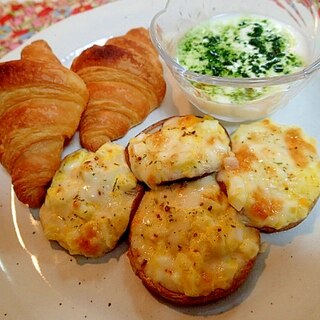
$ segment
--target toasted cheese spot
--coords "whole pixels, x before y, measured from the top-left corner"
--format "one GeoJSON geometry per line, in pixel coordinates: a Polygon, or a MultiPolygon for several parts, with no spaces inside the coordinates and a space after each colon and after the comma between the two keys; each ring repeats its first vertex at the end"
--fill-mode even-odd
{"type": "Polygon", "coordinates": [[[151,188],[166,182],[175,181],[181,179],[198,177],[218,171],[221,167],[224,158],[231,155],[230,140],[228,135],[218,121],[208,116],[202,118],[191,115],[174,117],[165,121],[159,130],[155,131],[145,132],[130,140],[128,146],[128,151],[130,166],[132,171],[139,180],[144,182],[151,188]]]}
{"type": "Polygon", "coordinates": [[[297,128],[292,128],[287,131],[285,135],[285,141],[288,149],[290,153],[290,155],[295,162],[297,166],[304,167],[302,168],[306,167],[311,160],[310,153],[312,156],[312,154],[316,156],[317,152],[314,145],[311,144],[304,140],[302,136],[301,130],[297,128]]]}
{"type": "Polygon", "coordinates": [[[97,231],[95,227],[91,225],[86,225],[83,229],[81,234],[78,239],[76,239],[75,244],[79,247],[80,251],[84,253],[85,256],[95,256],[96,252],[97,252],[101,251],[99,243],[95,240],[97,236],[97,231]]]}
{"type": "Polygon", "coordinates": [[[161,146],[166,144],[167,142],[168,144],[168,137],[165,136],[160,133],[162,132],[155,132],[153,138],[154,147],[156,148],[161,147],[161,146]]]}
{"type": "Polygon", "coordinates": [[[265,220],[267,218],[272,215],[282,214],[281,213],[282,209],[283,211],[282,203],[280,199],[275,199],[265,198],[263,192],[264,191],[258,189],[253,193],[252,197],[253,199],[253,203],[251,207],[249,205],[248,210],[250,213],[250,215],[255,216],[259,219],[265,220]]]}
{"type": "Polygon", "coordinates": [[[309,202],[307,198],[303,198],[299,199],[299,205],[303,206],[308,208],[309,204],[309,202]]]}
{"type": "Polygon", "coordinates": [[[225,161],[223,170],[218,173],[217,179],[225,185],[226,190],[230,204],[239,211],[243,212],[249,220],[250,225],[263,229],[270,228],[276,230],[281,230],[291,225],[295,225],[304,219],[308,215],[320,195],[320,161],[315,140],[305,134],[301,128],[276,124],[269,119],[241,126],[231,135],[232,149],[238,161],[238,165],[233,161],[225,161]]]}
{"type": "Polygon", "coordinates": [[[259,233],[256,229],[247,227],[242,223],[240,215],[229,205],[226,197],[219,187],[213,174],[205,177],[192,181],[161,186],[146,192],[132,221],[130,233],[130,243],[131,263],[135,271],[143,271],[146,277],[155,283],[160,284],[167,289],[193,297],[208,295],[216,289],[226,289],[232,286],[234,279],[245,266],[257,256],[260,246],[260,238],[259,233]]]}
{"type": "Polygon", "coordinates": [[[250,171],[251,169],[252,164],[256,162],[258,160],[254,152],[250,150],[248,146],[246,145],[242,145],[240,149],[237,151],[237,155],[236,158],[238,159],[239,167],[239,171],[250,171]]]}
{"type": "Polygon", "coordinates": [[[265,119],[263,119],[262,122],[263,127],[270,131],[271,134],[281,134],[281,127],[280,127],[271,120],[272,119],[267,118],[265,119]]]}
{"type": "Polygon", "coordinates": [[[125,160],[123,147],[108,142],[94,153],[83,149],[70,154],[63,160],[59,169],[55,175],[46,197],[45,202],[40,209],[40,220],[47,239],[56,241],[72,254],[83,255],[89,257],[98,257],[113,249],[121,236],[125,231],[129,222],[132,205],[137,195],[137,181],[127,165],[125,160]]]}

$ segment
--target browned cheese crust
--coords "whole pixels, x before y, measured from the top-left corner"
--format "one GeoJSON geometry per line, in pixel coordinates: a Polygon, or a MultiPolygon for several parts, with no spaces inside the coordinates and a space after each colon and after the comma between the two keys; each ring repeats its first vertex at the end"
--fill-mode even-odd
{"type": "Polygon", "coordinates": [[[237,161],[226,162],[223,169],[218,174],[218,181],[227,194],[230,202],[247,220],[247,224],[268,233],[283,231],[290,229],[298,225],[308,216],[318,199],[320,192],[320,160],[315,140],[298,127],[278,124],[269,119],[264,120],[240,126],[231,136],[233,148],[237,161]]]}
{"type": "Polygon", "coordinates": [[[141,280],[147,289],[156,295],[179,305],[199,305],[223,298],[235,291],[247,278],[259,253],[260,241],[259,231],[243,224],[239,215],[228,203],[226,197],[217,184],[213,174],[193,181],[172,184],[147,191],[144,196],[130,226],[128,257],[132,268],[135,273],[141,280]]]}
{"type": "Polygon", "coordinates": [[[250,260],[245,267],[240,270],[233,280],[232,283],[228,289],[224,289],[218,288],[216,289],[208,295],[205,296],[191,297],[184,294],[175,292],[167,289],[160,284],[153,281],[144,273],[144,268],[136,269],[135,260],[135,255],[130,248],[128,251],[128,257],[132,268],[135,273],[142,281],[145,287],[152,293],[157,296],[159,296],[174,303],[175,304],[183,306],[201,305],[216,301],[228,296],[237,290],[243,283],[247,278],[254,265],[255,259],[250,260]]]}
{"type": "Polygon", "coordinates": [[[114,249],[126,232],[131,219],[138,207],[143,195],[144,189],[138,182],[127,165],[124,158],[124,147],[110,142],[105,144],[94,153],[83,149],[73,152],[63,160],[59,169],[55,175],[47,194],[45,202],[40,209],[39,216],[45,234],[48,239],[56,241],[72,255],[83,255],[87,257],[99,257],[114,249]]]}
{"type": "Polygon", "coordinates": [[[180,181],[193,180],[218,171],[221,167],[225,157],[232,157],[230,136],[227,131],[219,121],[209,116],[181,115],[183,116],[173,116],[159,121],[151,125],[145,129],[139,134],[130,140],[126,147],[126,159],[129,166],[138,179],[143,182],[151,188],[157,185],[161,185],[180,181]]]}

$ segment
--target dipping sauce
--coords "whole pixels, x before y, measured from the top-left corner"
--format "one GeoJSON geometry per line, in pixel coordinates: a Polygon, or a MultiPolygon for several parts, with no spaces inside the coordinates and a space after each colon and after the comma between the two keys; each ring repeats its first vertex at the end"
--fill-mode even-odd
{"type": "MultiPolygon", "coordinates": [[[[185,34],[178,44],[177,53],[178,62],[187,69],[205,75],[235,78],[254,78],[280,76],[298,71],[306,65],[307,50],[302,37],[291,27],[273,19],[260,16],[235,14],[233,15],[221,15],[197,26],[185,34]]],[[[193,83],[193,85],[204,93],[210,96],[213,101],[223,103],[244,103],[262,98],[274,92],[274,88],[261,87],[253,88],[236,88],[193,83]]]]}

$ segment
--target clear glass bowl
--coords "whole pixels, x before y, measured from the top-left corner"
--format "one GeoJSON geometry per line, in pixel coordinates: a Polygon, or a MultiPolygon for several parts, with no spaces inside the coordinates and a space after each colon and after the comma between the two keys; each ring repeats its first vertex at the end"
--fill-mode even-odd
{"type": "Polygon", "coordinates": [[[319,0],[303,0],[297,1],[281,0],[168,0],[165,9],[156,14],[150,24],[150,35],[153,43],[175,78],[187,96],[188,100],[203,112],[212,115],[221,120],[236,122],[255,120],[268,116],[276,110],[284,106],[297,94],[320,67],[320,27],[319,23],[320,7],[319,0]],[[272,18],[293,28],[301,35],[308,50],[307,65],[297,72],[285,75],[265,78],[228,78],[205,75],[189,71],[178,63],[176,56],[177,52],[177,44],[187,31],[205,21],[209,20],[213,17],[224,14],[239,14],[247,15],[257,15],[272,18]],[[223,86],[227,91],[236,88],[245,88],[252,90],[267,88],[268,93],[258,98],[242,102],[226,102],[217,100],[199,88],[203,84],[211,86],[223,86]]]}

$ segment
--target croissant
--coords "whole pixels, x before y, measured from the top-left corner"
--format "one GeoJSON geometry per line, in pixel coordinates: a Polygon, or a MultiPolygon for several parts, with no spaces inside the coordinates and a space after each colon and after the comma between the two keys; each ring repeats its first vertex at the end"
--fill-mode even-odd
{"type": "Polygon", "coordinates": [[[48,185],[60,164],[62,150],[66,141],[72,137],[78,126],[80,118],[88,99],[88,91],[84,82],[77,74],[66,68],[61,64],[47,43],[42,40],[38,40],[25,47],[22,51],[20,60],[14,60],[0,63],[0,161],[10,174],[15,192],[19,200],[32,208],[40,207],[44,199],[48,185]]]}
{"type": "Polygon", "coordinates": [[[163,70],[156,50],[153,46],[147,30],[143,28],[136,28],[129,31],[125,35],[109,39],[104,46],[95,45],[85,50],[73,61],[71,69],[79,74],[86,83],[89,91],[89,102],[80,122],[80,143],[88,150],[95,151],[105,142],[117,139],[125,135],[130,128],[142,122],[150,112],[159,106],[164,97],[166,90],[166,84],[163,77],[163,70]]]}

